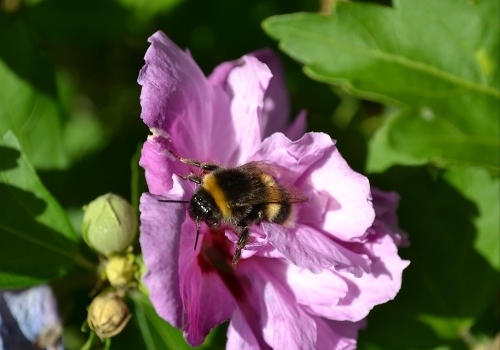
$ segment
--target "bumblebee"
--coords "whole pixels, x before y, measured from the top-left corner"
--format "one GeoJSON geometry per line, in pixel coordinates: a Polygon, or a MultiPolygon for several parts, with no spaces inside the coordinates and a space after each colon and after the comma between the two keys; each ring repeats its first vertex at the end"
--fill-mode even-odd
{"type": "Polygon", "coordinates": [[[159,200],[163,202],[178,202],[189,203],[188,214],[195,222],[197,226],[195,249],[197,245],[201,221],[213,229],[223,224],[230,226],[238,236],[235,253],[232,262],[233,269],[235,268],[249,239],[249,229],[251,225],[258,224],[263,221],[268,221],[285,226],[292,226],[294,218],[293,211],[293,204],[305,202],[309,199],[294,187],[278,183],[272,174],[279,170],[268,163],[256,161],[232,168],[222,167],[216,164],[198,162],[200,161],[180,157],[174,153],[170,152],[177,160],[200,169],[200,174],[179,175],[182,178],[193,182],[199,185],[190,201],[159,200]]]}

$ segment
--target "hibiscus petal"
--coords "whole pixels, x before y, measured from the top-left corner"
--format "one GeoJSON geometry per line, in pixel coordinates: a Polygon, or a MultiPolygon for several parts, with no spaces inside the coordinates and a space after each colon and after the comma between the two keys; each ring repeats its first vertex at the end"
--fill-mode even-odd
{"type": "Polygon", "coordinates": [[[329,310],[338,303],[340,299],[344,298],[349,290],[347,284],[338,274],[326,269],[317,274],[312,273],[308,270],[300,268],[294,265],[290,264],[287,270],[287,282],[291,289],[295,297],[296,301],[312,314],[322,314],[324,309],[329,310]]]}
{"type": "MultiPolygon", "coordinates": [[[[237,307],[232,317],[228,330],[228,336],[227,349],[235,348],[240,349],[240,348],[266,350],[272,349],[266,342],[263,337],[263,323],[266,319],[266,315],[264,301],[261,294],[256,294],[250,279],[252,275],[255,271],[254,264],[242,259],[239,264],[237,269],[234,273],[239,284],[238,290],[232,287],[233,295],[239,295],[236,299],[237,307]]],[[[234,284],[234,280],[230,280],[226,277],[225,281],[226,285],[234,284]]]]}
{"type": "Polygon", "coordinates": [[[184,266],[181,271],[187,274],[181,280],[181,290],[184,307],[185,316],[183,330],[186,341],[193,347],[201,345],[211,330],[231,317],[235,309],[235,303],[229,290],[224,284],[215,272],[204,273],[194,261],[188,266],[184,266]]]}
{"type": "MultiPolygon", "coordinates": [[[[227,331],[227,337],[226,350],[231,350],[235,349],[242,350],[253,350],[266,349],[266,344],[263,346],[257,341],[253,332],[251,328],[248,324],[242,312],[238,308],[233,315],[227,331]]],[[[257,329],[261,327],[259,325],[257,329]]],[[[267,348],[270,349],[269,345],[267,348]]]]}
{"type": "MultiPolygon", "coordinates": [[[[290,126],[289,124],[290,104],[287,86],[283,69],[279,56],[275,54],[272,50],[266,48],[247,54],[256,58],[270,69],[272,76],[270,80],[264,96],[263,107],[260,120],[262,138],[265,138],[276,132],[284,132],[292,140],[296,140],[303,136],[306,131],[306,111],[301,111],[290,126]]],[[[219,87],[226,88],[228,76],[235,67],[246,64],[244,59],[240,59],[222,63],[215,68],[208,78],[209,83],[214,86],[219,87]]],[[[214,116],[219,115],[214,112],[214,116]]]]}
{"type": "Polygon", "coordinates": [[[232,123],[231,108],[231,98],[220,86],[213,86],[213,93],[214,98],[213,109],[213,120],[211,133],[212,137],[210,145],[211,154],[214,156],[206,160],[225,165],[233,165],[234,160],[232,158],[234,154],[238,153],[240,145],[236,138],[236,129],[239,128],[232,123]]]}
{"type": "Polygon", "coordinates": [[[389,235],[384,235],[373,242],[364,244],[368,251],[371,261],[371,273],[363,275],[361,278],[354,278],[350,275],[346,274],[341,274],[349,286],[349,293],[328,313],[325,312],[322,316],[337,320],[357,321],[363,319],[375,305],[381,304],[393,299],[401,288],[402,272],[409,265],[409,261],[403,260],[398,256],[396,245],[389,235]]]}
{"type": "MultiPolygon", "coordinates": [[[[344,240],[359,240],[364,237],[367,230],[373,222],[375,215],[371,202],[370,186],[367,178],[351,169],[336,148],[333,140],[327,135],[323,133],[306,133],[299,141],[292,142],[282,134],[276,133],[263,141],[261,147],[251,160],[264,160],[274,163],[288,171],[277,180],[292,184],[304,192],[315,190],[316,192],[328,193],[331,197],[330,203],[320,228],[337,238],[344,240]]],[[[315,201],[311,199],[308,205],[315,201]]]]}
{"type": "Polygon", "coordinates": [[[253,154],[260,145],[262,138],[261,134],[260,117],[262,112],[264,95],[272,75],[267,66],[255,58],[250,56],[243,56],[244,64],[234,67],[231,71],[227,79],[226,93],[232,97],[231,102],[231,108],[232,122],[234,126],[235,137],[239,144],[239,149],[232,155],[231,159],[233,164],[242,164],[248,160],[249,156],[253,154]]]}
{"type": "MultiPolygon", "coordinates": [[[[160,316],[176,327],[182,327],[182,304],[179,289],[179,250],[181,226],[186,216],[186,209],[184,204],[176,203],[162,203],[158,201],[158,197],[144,192],[140,200],[141,221],[140,232],[140,243],[143,254],[144,262],[148,270],[144,278],[144,283],[149,289],[151,302],[160,316]]],[[[172,190],[168,195],[167,199],[183,199],[184,193],[178,179],[176,179],[172,190]]]]}
{"type": "Polygon", "coordinates": [[[164,194],[171,190],[173,185],[172,176],[174,173],[175,161],[171,160],[172,156],[167,153],[165,144],[167,144],[168,140],[162,136],[158,135],[159,136],[150,136],[146,142],[145,142],[141,151],[141,157],[138,164],[145,169],[145,175],[148,188],[150,193],[160,195],[164,194]]]}
{"type": "Polygon", "coordinates": [[[284,132],[289,121],[290,109],[290,104],[287,86],[286,84],[284,71],[279,57],[271,50],[266,48],[250,53],[249,56],[255,57],[269,68],[273,76],[265,93],[264,102],[261,118],[261,122],[262,138],[265,138],[276,132],[284,132]]]}
{"type": "Polygon", "coordinates": [[[398,223],[398,219],[396,214],[400,198],[396,192],[386,192],[376,188],[372,187],[371,191],[373,198],[373,203],[377,219],[385,224],[388,229],[388,232],[394,240],[397,246],[406,247],[410,245],[407,233],[400,229],[398,223]]]}
{"type": "Polygon", "coordinates": [[[228,76],[232,69],[238,65],[240,65],[244,62],[241,60],[234,60],[232,61],[227,61],[222,63],[215,67],[211,74],[207,78],[209,82],[212,86],[216,86],[221,87],[224,89],[226,88],[227,80],[228,76]]]}
{"type": "Polygon", "coordinates": [[[139,73],[138,83],[142,85],[141,98],[142,113],[140,118],[152,129],[157,129],[165,131],[175,143],[174,151],[185,157],[207,158],[210,150],[209,145],[212,136],[210,132],[195,132],[198,130],[211,131],[212,115],[212,90],[202,72],[189,54],[183,51],[176,45],[163,33],[159,31],[148,39],[151,44],[145,55],[145,64],[139,73]]]}
{"type": "Polygon", "coordinates": [[[254,295],[261,299],[261,307],[260,318],[263,323],[263,332],[265,341],[275,349],[298,349],[302,350],[315,349],[316,339],[316,325],[312,317],[303,310],[295,301],[293,295],[286,284],[286,264],[277,262],[271,265],[269,263],[269,259],[263,258],[253,258],[251,269],[245,270],[245,274],[250,283],[254,295]]]}
{"type": "Polygon", "coordinates": [[[315,318],[318,331],[318,337],[316,350],[355,350],[356,347],[358,331],[365,326],[365,321],[353,322],[345,322],[333,321],[318,317],[315,318]]]}
{"type": "Polygon", "coordinates": [[[325,235],[309,226],[298,224],[293,228],[286,228],[282,226],[268,222],[262,222],[261,226],[268,237],[270,243],[294,264],[301,268],[305,268],[314,273],[318,273],[324,269],[332,266],[339,271],[345,271],[353,274],[357,277],[370,270],[367,258],[360,254],[356,254],[337,244],[325,235]]]}
{"type": "Polygon", "coordinates": [[[270,162],[277,165],[288,172],[277,175],[278,180],[283,181],[292,185],[296,185],[301,176],[305,172],[325,155],[329,150],[334,148],[334,141],[327,135],[323,133],[307,133],[300,139],[293,142],[281,133],[274,133],[263,141],[258,150],[251,158],[251,160],[270,162]]]}
{"type": "Polygon", "coordinates": [[[307,173],[302,176],[306,183],[302,184],[303,188],[309,186],[318,191],[328,192],[332,196],[332,200],[324,218],[321,228],[335,237],[347,241],[356,240],[360,240],[364,237],[367,230],[371,225],[375,217],[375,213],[371,201],[370,186],[367,178],[351,169],[340,154],[337,148],[333,148],[318,163],[311,167],[307,173]]]}
{"type": "Polygon", "coordinates": [[[285,129],[284,133],[290,140],[294,141],[298,140],[304,135],[307,130],[307,119],[306,121],[307,114],[305,110],[302,110],[296,117],[293,121],[291,125],[290,125],[285,129]]]}
{"type": "MultiPolygon", "coordinates": [[[[202,344],[210,330],[230,318],[235,310],[235,301],[230,289],[221,277],[218,270],[214,268],[210,257],[203,253],[205,249],[215,249],[211,246],[205,247],[204,237],[200,237],[197,250],[193,250],[196,233],[196,227],[193,221],[188,218],[182,227],[178,275],[180,276],[179,287],[183,305],[183,331],[187,342],[194,347],[202,344]]],[[[236,289],[240,288],[238,282],[233,273],[232,286],[236,289]]]]}

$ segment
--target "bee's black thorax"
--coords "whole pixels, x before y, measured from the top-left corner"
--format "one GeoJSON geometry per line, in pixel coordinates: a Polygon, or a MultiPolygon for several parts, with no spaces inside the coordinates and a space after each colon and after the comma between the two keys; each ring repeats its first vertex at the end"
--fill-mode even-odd
{"type": "Polygon", "coordinates": [[[248,196],[249,194],[254,193],[256,189],[264,187],[264,185],[258,177],[252,176],[236,168],[237,169],[225,169],[214,173],[219,189],[223,192],[228,203],[237,203],[241,201],[242,197],[248,196]]]}

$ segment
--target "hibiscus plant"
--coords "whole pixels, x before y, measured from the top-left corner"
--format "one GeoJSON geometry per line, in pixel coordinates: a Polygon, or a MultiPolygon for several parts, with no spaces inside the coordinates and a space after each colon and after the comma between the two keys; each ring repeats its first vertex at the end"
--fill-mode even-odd
{"type": "Polygon", "coordinates": [[[499,314],[500,226],[500,170],[499,2],[491,0],[381,0],[365,1],[325,0],[309,3],[303,1],[205,2],[165,0],[151,1],[0,1],[0,345],[0,349],[319,349],[496,349],[500,343],[499,314]]]}

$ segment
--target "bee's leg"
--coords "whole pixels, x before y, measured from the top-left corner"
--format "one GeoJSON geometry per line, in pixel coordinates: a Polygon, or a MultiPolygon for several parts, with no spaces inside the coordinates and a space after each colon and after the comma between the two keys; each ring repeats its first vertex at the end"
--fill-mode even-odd
{"type": "Polygon", "coordinates": [[[219,169],[220,167],[219,165],[210,163],[203,163],[192,159],[178,158],[179,160],[180,161],[186,164],[194,166],[200,168],[204,171],[210,172],[219,169]]]}
{"type": "Polygon", "coordinates": [[[216,170],[220,168],[217,164],[207,163],[203,163],[198,161],[194,159],[183,158],[179,156],[171,151],[169,151],[170,153],[180,161],[186,164],[194,166],[200,168],[205,171],[210,172],[216,170]]]}
{"type": "Polygon", "coordinates": [[[216,164],[210,163],[201,163],[200,166],[201,169],[206,172],[211,172],[220,168],[220,166],[216,164]]]}
{"type": "Polygon", "coordinates": [[[238,239],[235,253],[233,257],[232,262],[233,269],[235,269],[238,262],[240,260],[241,254],[242,249],[244,249],[249,238],[249,231],[248,226],[243,226],[242,229],[238,239]]]}
{"type": "Polygon", "coordinates": [[[188,180],[197,184],[201,184],[202,180],[200,176],[194,174],[191,174],[187,175],[178,175],[182,178],[186,180],[188,180]]]}

